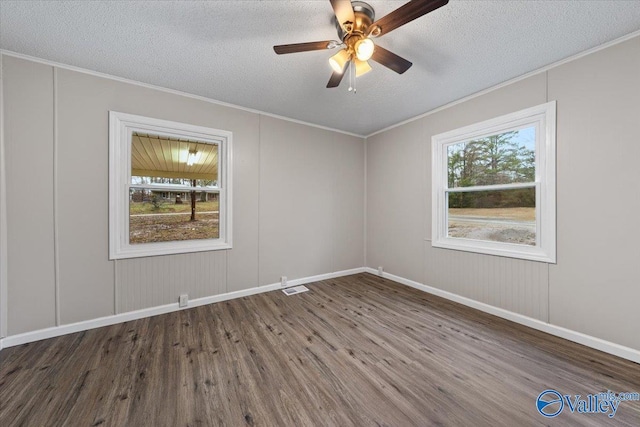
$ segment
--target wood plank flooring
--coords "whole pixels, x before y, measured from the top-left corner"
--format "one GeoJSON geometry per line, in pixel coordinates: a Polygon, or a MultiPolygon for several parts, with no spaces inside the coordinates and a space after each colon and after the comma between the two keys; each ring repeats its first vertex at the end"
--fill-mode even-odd
{"type": "Polygon", "coordinates": [[[366,273],[309,284],[310,292],[288,297],[277,291],[148,318],[6,349],[0,352],[0,425],[5,426],[148,426],[244,425],[253,426],[444,426],[611,425],[640,426],[640,402],[622,402],[615,416],[574,414],[565,411],[555,419],[546,419],[536,412],[535,401],[540,392],[550,387],[567,394],[586,394],[607,391],[640,392],[640,365],[635,364],[474,310],[366,273]]]}

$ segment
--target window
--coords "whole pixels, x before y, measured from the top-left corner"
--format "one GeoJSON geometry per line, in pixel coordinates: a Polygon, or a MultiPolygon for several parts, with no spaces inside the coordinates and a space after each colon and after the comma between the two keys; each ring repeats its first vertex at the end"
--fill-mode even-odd
{"type": "Polygon", "coordinates": [[[231,153],[232,133],[225,131],[110,111],[110,199],[109,203],[110,237],[110,259],[126,258],[223,249],[231,248],[231,153]]]}
{"type": "Polygon", "coordinates": [[[432,142],[432,246],[437,247],[555,263],[555,101],[539,106],[434,136],[432,142]]]}

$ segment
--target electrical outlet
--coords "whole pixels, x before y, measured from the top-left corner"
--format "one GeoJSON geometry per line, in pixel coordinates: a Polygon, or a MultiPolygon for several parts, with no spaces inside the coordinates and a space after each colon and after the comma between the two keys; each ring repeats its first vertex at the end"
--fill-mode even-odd
{"type": "Polygon", "coordinates": [[[287,284],[287,278],[286,276],[282,276],[281,279],[281,286],[286,286],[287,284]]]}
{"type": "Polygon", "coordinates": [[[383,274],[383,266],[379,266],[378,269],[378,275],[382,276],[383,274]]]}
{"type": "Polygon", "coordinates": [[[184,307],[188,306],[188,294],[181,294],[179,297],[179,307],[184,307]]]}

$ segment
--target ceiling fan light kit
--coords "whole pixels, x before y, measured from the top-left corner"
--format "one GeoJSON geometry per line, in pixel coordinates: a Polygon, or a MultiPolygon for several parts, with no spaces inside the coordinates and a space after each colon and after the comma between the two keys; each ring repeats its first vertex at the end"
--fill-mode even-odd
{"type": "Polygon", "coordinates": [[[356,73],[356,77],[359,77],[367,73],[372,70],[372,69],[368,62],[366,61],[362,61],[356,58],[352,61],[354,61],[356,73]]]}
{"type": "Polygon", "coordinates": [[[354,46],[355,53],[358,60],[363,61],[368,61],[374,53],[375,46],[372,40],[368,38],[364,38],[357,41],[354,46]]]}
{"type": "Polygon", "coordinates": [[[375,20],[375,10],[368,4],[361,1],[339,0],[330,0],[336,19],[336,25],[339,37],[342,42],[333,40],[292,44],[274,46],[274,51],[278,54],[284,54],[308,51],[330,49],[341,47],[341,50],[328,60],[333,72],[326,88],[338,87],[346,71],[350,70],[351,80],[349,90],[355,92],[355,78],[363,75],[371,71],[371,66],[367,61],[371,59],[392,70],[399,74],[403,73],[411,67],[412,63],[374,43],[373,38],[380,37],[405,24],[447,4],[449,0],[412,0],[378,20],[375,20]]]}
{"type": "Polygon", "coordinates": [[[349,61],[350,61],[351,57],[347,50],[342,49],[329,59],[329,63],[333,70],[338,73],[343,73],[344,70],[349,61]]]}

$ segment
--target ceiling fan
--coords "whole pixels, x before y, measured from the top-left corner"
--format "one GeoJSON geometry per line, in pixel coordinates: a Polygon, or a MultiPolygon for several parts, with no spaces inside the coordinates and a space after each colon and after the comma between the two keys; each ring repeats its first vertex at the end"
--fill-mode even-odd
{"type": "Polygon", "coordinates": [[[370,59],[400,74],[404,73],[411,67],[412,63],[374,43],[373,39],[382,36],[403,25],[447,4],[449,0],[412,0],[378,20],[375,20],[375,13],[373,8],[367,3],[360,1],[340,0],[330,0],[336,17],[336,25],[340,41],[332,40],[280,45],[274,46],[274,51],[278,54],[284,54],[329,49],[340,47],[340,51],[329,59],[333,72],[326,88],[338,87],[342,80],[346,70],[350,69],[353,80],[371,70],[368,60],[370,59]]]}

